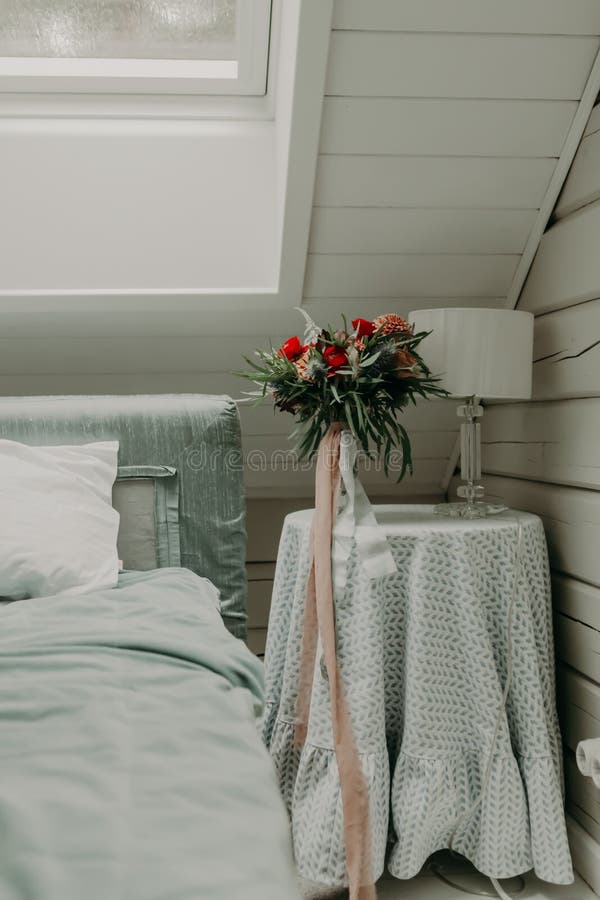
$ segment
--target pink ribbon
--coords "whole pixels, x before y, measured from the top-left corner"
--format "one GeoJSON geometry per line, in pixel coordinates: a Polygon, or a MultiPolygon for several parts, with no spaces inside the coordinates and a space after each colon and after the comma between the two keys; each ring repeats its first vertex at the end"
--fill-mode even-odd
{"type": "Polygon", "coordinates": [[[330,426],[319,447],[316,474],[315,508],[310,536],[311,561],[303,626],[298,697],[296,711],[295,740],[301,746],[306,738],[313,678],[319,635],[329,684],[333,735],[342,799],[346,856],[350,900],[377,900],[372,873],[368,791],[354,739],[351,720],[336,656],[335,617],[332,572],[332,535],[337,511],[340,482],[339,458],[341,425],[330,426]]]}

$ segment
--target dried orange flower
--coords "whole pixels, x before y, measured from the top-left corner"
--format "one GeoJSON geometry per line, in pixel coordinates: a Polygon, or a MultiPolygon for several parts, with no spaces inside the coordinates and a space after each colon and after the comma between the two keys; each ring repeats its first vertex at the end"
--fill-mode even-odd
{"type": "Polygon", "coordinates": [[[408,334],[412,333],[412,328],[406,320],[399,316],[394,314],[386,314],[378,317],[374,320],[374,324],[377,330],[386,335],[403,334],[408,334]]]}

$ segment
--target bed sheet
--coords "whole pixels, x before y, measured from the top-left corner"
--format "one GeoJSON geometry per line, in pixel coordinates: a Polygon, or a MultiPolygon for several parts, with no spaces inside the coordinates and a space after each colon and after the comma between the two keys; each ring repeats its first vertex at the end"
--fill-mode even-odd
{"type": "Polygon", "coordinates": [[[263,700],[262,665],[242,643],[227,632],[219,614],[216,588],[186,569],[166,569],[121,575],[117,589],[76,597],[61,596],[10,603],[0,607],[0,897],[4,900],[172,900],[292,900],[297,896],[286,816],[270,760],[257,734],[255,719],[263,700]]]}

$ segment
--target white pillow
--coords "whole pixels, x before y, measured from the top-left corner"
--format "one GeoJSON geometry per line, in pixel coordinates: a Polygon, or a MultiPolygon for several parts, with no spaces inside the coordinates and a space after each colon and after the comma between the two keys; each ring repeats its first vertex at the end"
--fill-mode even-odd
{"type": "Polygon", "coordinates": [[[0,440],[0,597],[16,599],[48,596],[63,592],[74,594],[115,587],[118,579],[117,539],[119,515],[111,506],[112,487],[117,475],[118,442],[102,442],[76,446],[32,447],[9,440],[0,440]]]}

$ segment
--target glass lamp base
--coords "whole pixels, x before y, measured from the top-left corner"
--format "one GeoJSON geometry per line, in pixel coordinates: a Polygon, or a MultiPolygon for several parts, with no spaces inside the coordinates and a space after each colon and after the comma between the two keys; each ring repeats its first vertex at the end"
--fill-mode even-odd
{"type": "Polygon", "coordinates": [[[505,504],[499,503],[494,504],[481,501],[464,502],[442,503],[434,506],[434,515],[446,518],[460,518],[473,519],[486,517],[500,513],[508,509],[505,504]]]}

